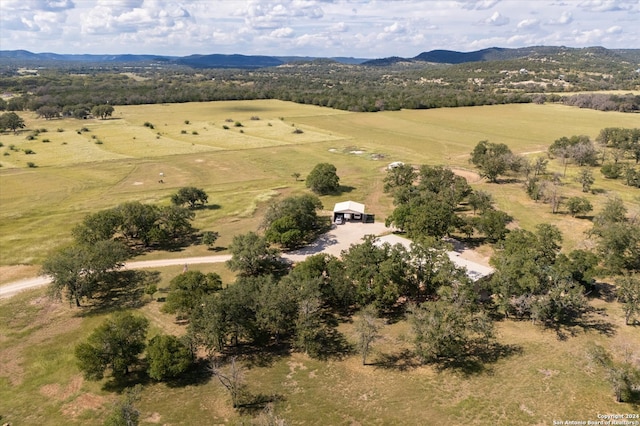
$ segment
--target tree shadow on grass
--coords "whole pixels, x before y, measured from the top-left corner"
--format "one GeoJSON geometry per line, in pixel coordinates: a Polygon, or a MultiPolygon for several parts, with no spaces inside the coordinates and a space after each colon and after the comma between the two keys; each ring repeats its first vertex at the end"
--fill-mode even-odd
{"type": "Polygon", "coordinates": [[[556,333],[558,339],[562,341],[568,340],[569,337],[574,337],[581,333],[586,333],[590,331],[594,331],[605,336],[610,337],[614,336],[617,332],[617,326],[609,321],[602,319],[608,316],[605,309],[589,308],[587,312],[581,317],[562,323],[557,323],[547,327],[553,329],[556,333]]]}
{"type": "Polygon", "coordinates": [[[208,383],[211,379],[211,374],[209,370],[209,363],[207,359],[198,358],[188,370],[179,376],[165,381],[168,387],[173,388],[179,388],[189,386],[200,386],[208,383]]]}
{"type": "Polygon", "coordinates": [[[434,364],[438,370],[453,370],[458,371],[468,376],[492,371],[488,366],[495,363],[501,359],[521,354],[523,351],[522,347],[518,345],[505,345],[494,341],[493,343],[473,345],[467,352],[451,358],[444,358],[437,360],[434,364]]]}
{"type": "Polygon", "coordinates": [[[404,349],[398,353],[386,354],[379,354],[377,357],[375,362],[368,364],[379,368],[400,371],[402,372],[414,369],[422,365],[413,352],[408,349],[404,349]]]}
{"type": "Polygon", "coordinates": [[[291,355],[291,346],[288,341],[284,340],[279,342],[274,342],[264,346],[259,346],[247,344],[241,344],[231,347],[225,349],[222,360],[226,360],[234,356],[239,356],[247,368],[263,367],[270,367],[280,358],[291,355]]]}
{"type": "Polygon", "coordinates": [[[241,396],[241,400],[236,410],[241,414],[254,416],[264,411],[267,405],[287,400],[284,396],[276,393],[272,394],[265,394],[261,393],[255,394],[245,390],[244,394],[241,396]]]}
{"type": "Polygon", "coordinates": [[[90,316],[103,314],[123,309],[134,309],[139,308],[146,304],[151,299],[145,298],[145,288],[160,281],[160,272],[155,271],[122,270],[109,273],[98,287],[89,305],[85,305],[85,309],[79,314],[82,316],[90,316]]]}

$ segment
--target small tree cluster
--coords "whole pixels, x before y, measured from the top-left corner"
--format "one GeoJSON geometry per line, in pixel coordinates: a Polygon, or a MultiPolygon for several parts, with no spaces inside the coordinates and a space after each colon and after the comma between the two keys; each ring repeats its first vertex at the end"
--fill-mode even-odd
{"type": "Polygon", "coordinates": [[[478,168],[483,176],[488,178],[492,182],[497,182],[499,176],[504,174],[509,171],[517,172],[521,170],[523,163],[522,158],[512,153],[512,152],[506,144],[499,143],[497,144],[485,140],[478,143],[472,152],[470,162],[478,168]]]}
{"type": "Polygon", "coordinates": [[[313,240],[323,228],[320,218],[317,214],[317,210],[322,209],[322,204],[318,197],[314,195],[307,194],[305,195],[288,197],[283,200],[272,203],[266,213],[263,223],[265,230],[265,237],[270,242],[277,243],[288,249],[298,247],[313,240]]]}

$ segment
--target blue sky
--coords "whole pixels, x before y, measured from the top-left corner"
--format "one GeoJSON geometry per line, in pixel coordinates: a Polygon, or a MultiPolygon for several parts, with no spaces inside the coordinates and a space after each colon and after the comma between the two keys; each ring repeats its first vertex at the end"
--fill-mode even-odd
{"type": "Polygon", "coordinates": [[[315,56],[345,56],[376,58],[392,56],[413,57],[422,52],[437,49],[469,51],[490,47],[515,47],[546,45],[577,47],[602,46],[609,48],[640,48],[640,0],[459,0],[455,1],[425,0],[293,0],[271,1],[204,0],[0,0],[0,50],[26,49],[35,52],[121,54],[138,53],[173,55],[224,53],[315,56]]]}

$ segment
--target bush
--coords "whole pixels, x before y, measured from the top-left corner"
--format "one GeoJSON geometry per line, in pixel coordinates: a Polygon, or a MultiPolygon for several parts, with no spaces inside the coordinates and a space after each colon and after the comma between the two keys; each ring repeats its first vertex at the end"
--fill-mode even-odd
{"type": "Polygon", "coordinates": [[[26,139],[27,140],[32,141],[30,140],[34,140],[36,139],[36,135],[35,134],[31,134],[27,136],[26,139]]]}
{"type": "Polygon", "coordinates": [[[187,131],[185,130],[181,130],[181,134],[187,134],[187,131]]]}
{"type": "Polygon", "coordinates": [[[243,127],[243,124],[241,122],[237,121],[234,124],[235,127],[243,127]]]}
{"type": "Polygon", "coordinates": [[[27,162],[27,167],[31,168],[35,168],[38,166],[33,162],[27,162]]]}
{"type": "Polygon", "coordinates": [[[144,127],[151,128],[149,129],[154,129],[155,127],[152,123],[148,122],[143,123],[144,127]]]}
{"type": "Polygon", "coordinates": [[[197,135],[200,134],[196,131],[192,131],[192,135],[197,135]]]}
{"type": "Polygon", "coordinates": [[[184,120],[184,124],[189,125],[190,123],[190,121],[188,120],[184,120]]]}
{"type": "Polygon", "coordinates": [[[226,125],[224,125],[222,126],[224,130],[229,130],[229,127],[226,125]]]}
{"type": "Polygon", "coordinates": [[[62,133],[60,132],[64,132],[64,129],[62,128],[57,128],[57,132],[62,133]]]}
{"type": "Polygon", "coordinates": [[[41,141],[44,143],[49,143],[50,141],[50,139],[46,138],[41,141]]]}
{"type": "Polygon", "coordinates": [[[291,133],[296,134],[300,134],[304,133],[303,130],[302,130],[298,128],[297,128],[291,133]]]}
{"type": "Polygon", "coordinates": [[[95,144],[100,145],[104,143],[100,140],[96,140],[95,143],[95,144]]]}
{"type": "Polygon", "coordinates": [[[23,152],[27,155],[32,155],[36,153],[31,149],[27,149],[29,148],[23,150],[23,152]]]}
{"type": "Polygon", "coordinates": [[[604,165],[603,165],[601,169],[601,173],[607,178],[612,179],[618,179],[622,174],[622,166],[619,164],[615,163],[609,163],[604,165]]]}
{"type": "Polygon", "coordinates": [[[177,377],[188,369],[192,362],[193,357],[188,347],[177,338],[171,335],[159,335],[150,340],[147,350],[147,357],[149,366],[148,371],[150,378],[157,380],[162,380],[177,377]]]}

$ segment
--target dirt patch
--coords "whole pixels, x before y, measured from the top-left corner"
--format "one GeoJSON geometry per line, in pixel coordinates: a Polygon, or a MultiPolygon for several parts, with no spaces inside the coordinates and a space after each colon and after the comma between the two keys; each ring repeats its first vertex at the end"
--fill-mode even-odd
{"type": "Polygon", "coordinates": [[[140,181],[136,181],[132,184],[135,186],[139,186],[144,184],[144,183],[140,181]]]}
{"type": "Polygon", "coordinates": [[[161,416],[159,413],[155,412],[146,418],[142,420],[144,421],[142,422],[149,423],[160,423],[161,421],[161,416]]]}
{"type": "Polygon", "coordinates": [[[30,265],[12,265],[10,266],[0,266],[0,284],[7,283],[19,280],[25,278],[29,278],[37,275],[40,269],[38,266],[30,265]]]}
{"type": "Polygon", "coordinates": [[[17,386],[22,383],[24,376],[24,369],[21,364],[22,359],[21,350],[14,348],[7,348],[0,352],[0,377],[7,377],[12,386],[17,386]]]}
{"type": "Polygon", "coordinates": [[[80,394],[79,397],[64,405],[61,410],[64,415],[68,417],[75,418],[87,410],[97,410],[102,408],[109,400],[105,397],[90,393],[80,394]]]}
{"type": "Polygon", "coordinates": [[[459,168],[451,168],[451,169],[455,175],[463,177],[470,183],[474,183],[478,182],[483,179],[482,178],[478,173],[470,170],[459,168]]]}
{"type": "Polygon", "coordinates": [[[83,382],[83,378],[80,376],[75,376],[67,386],[63,387],[59,383],[49,384],[45,385],[40,388],[40,393],[48,398],[62,401],[66,400],[73,395],[79,392],[82,386],[83,382]]]}

